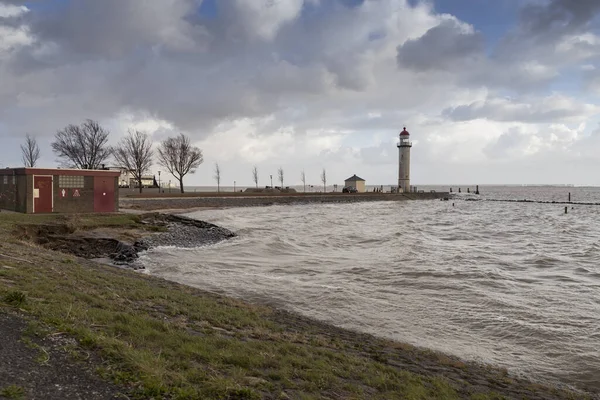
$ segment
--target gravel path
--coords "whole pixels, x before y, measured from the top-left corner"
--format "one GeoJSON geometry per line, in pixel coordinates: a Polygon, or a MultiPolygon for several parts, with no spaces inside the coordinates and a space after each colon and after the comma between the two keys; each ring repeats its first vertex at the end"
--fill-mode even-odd
{"type": "Polygon", "coordinates": [[[43,338],[24,336],[27,325],[26,320],[22,317],[0,308],[0,375],[0,399],[15,398],[49,400],[85,400],[126,399],[125,390],[101,379],[91,371],[98,365],[92,365],[90,358],[85,362],[73,361],[63,349],[72,339],[68,339],[60,335],[47,336],[43,338]]]}

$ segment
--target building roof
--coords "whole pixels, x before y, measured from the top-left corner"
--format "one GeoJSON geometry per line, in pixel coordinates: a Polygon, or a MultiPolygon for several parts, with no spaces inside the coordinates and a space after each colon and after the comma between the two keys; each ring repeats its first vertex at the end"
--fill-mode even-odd
{"type": "Polygon", "coordinates": [[[54,168],[38,168],[20,167],[18,168],[10,168],[0,169],[0,175],[50,175],[86,176],[109,176],[116,177],[120,175],[120,172],[116,171],[102,170],[98,170],[54,168]]]}
{"type": "Polygon", "coordinates": [[[402,133],[401,131],[400,136],[409,136],[409,132],[406,129],[406,127],[404,127],[402,133]]]}
{"type": "Polygon", "coordinates": [[[365,181],[365,180],[361,178],[356,175],[353,175],[353,176],[345,180],[346,182],[350,181],[351,182],[361,181],[365,181]]]}

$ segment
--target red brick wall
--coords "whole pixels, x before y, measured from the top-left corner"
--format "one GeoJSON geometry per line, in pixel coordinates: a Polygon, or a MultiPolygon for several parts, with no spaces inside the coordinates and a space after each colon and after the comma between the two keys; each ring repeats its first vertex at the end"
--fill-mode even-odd
{"type": "Polygon", "coordinates": [[[17,183],[16,179],[17,177],[13,175],[11,170],[11,174],[0,175],[0,208],[13,211],[17,210],[17,183]]]}

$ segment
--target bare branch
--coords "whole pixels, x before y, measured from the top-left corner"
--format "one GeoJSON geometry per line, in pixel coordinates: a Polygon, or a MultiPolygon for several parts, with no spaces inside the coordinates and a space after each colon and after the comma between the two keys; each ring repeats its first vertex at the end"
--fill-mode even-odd
{"type": "Polygon", "coordinates": [[[168,138],[161,143],[158,149],[158,161],[160,165],[164,167],[179,181],[181,193],[184,193],[183,178],[189,173],[195,173],[195,171],[203,161],[203,156],[202,151],[198,147],[192,146],[189,138],[182,133],[178,136],[173,138],[168,138]]]}
{"type": "Polygon", "coordinates": [[[61,160],[61,164],[70,167],[82,169],[98,169],[111,156],[111,149],[107,145],[109,132],[105,130],[95,121],[89,119],[79,126],[73,125],[69,125],[55,134],[55,140],[51,145],[52,149],[61,160]]]}
{"type": "Polygon", "coordinates": [[[326,181],[327,183],[326,171],[324,167],[321,174],[321,180],[324,186],[324,192],[326,192],[326,181]]]}
{"type": "Polygon", "coordinates": [[[278,172],[278,180],[279,180],[281,184],[281,188],[283,188],[284,178],[284,172],[282,168],[283,167],[279,167],[278,172]]]}
{"type": "Polygon", "coordinates": [[[258,173],[257,166],[254,166],[252,170],[252,172],[253,180],[256,186],[257,189],[258,187],[258,180],[259,178],[258,173]]]}
{"type": "Polygon", "coordinates": [[[113,155],[119,166],[131,172],[134,178],[138,183],[140,194],[142,191],[142,178],[143,174],[150,170],[152,165],[154,152],[152,148],[152,141],[149,135],[136,130],[129,130],[128,133],[113,150],[113,155]]]}
{"type": "Polygon", "coordinates": [[[36,164],[40,157],[40,151],[36,139],[31,137],[27,133],[26,137],[25,144],[20,146],[22,154],[22,160],[25,167],[35,167],[36,164]]]}
{"type": "Polygon", "coordinates": [[[301,180],[303,184],[303,191],[306,192],[306,179],[304,169],[301,173],[301,180]]]}
{"type": "Polygon", "coordinates": [[[218,163],[215,163],[215,167],[214,171],[215,173],[214,177],[217,183],[218,188],[218,192],[220,192],[220,188],[221,174],[220,168],[218,163]]]}

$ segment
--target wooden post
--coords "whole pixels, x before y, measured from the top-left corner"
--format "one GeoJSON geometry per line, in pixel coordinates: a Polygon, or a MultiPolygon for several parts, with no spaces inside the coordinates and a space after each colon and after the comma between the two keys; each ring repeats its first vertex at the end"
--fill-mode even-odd
{"type": "Polygon", "coordinates": [[[569,191],[568,196],[568,202],[571,202],[571,194],[569,191]]]}
{"type": "Polygon", "coordinates": [[[564,212],[566,215],[568,212],[568,207],[565,207],[564,212]]]}
{"type": "Polygon", "coordinates": [[[470,193],[470,188],[467,188],[467,193],[470,193]]]}
{"type": "Polygon", "coordinates": [[[477,184],[476,186],[476,193],[475,194],[479,195],[480,194],[479,190],[479,186],[477,184]]]}
{"type": "Polygon", "coordinates": [[[453,191],[453,190],[451,187],[449,191],[451,194],[453,191]]]}
{"type": "Polygon", "coordinates": [[[458,192],[461,193],[461,188],[459,188],[458,192]]]}

